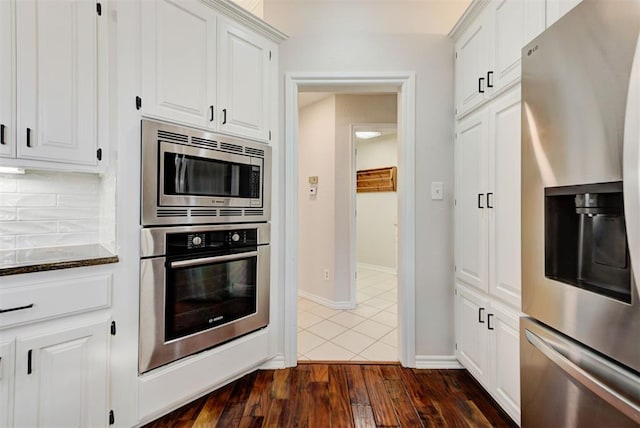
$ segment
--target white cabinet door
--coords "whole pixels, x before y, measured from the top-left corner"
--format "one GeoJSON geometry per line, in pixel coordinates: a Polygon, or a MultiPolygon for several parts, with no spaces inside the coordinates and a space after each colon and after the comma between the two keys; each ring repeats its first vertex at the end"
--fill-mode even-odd
{"type": "Polygon", "coordinates": [[[13,0],[0,1],[0,58],[3,58],[0,62],[0,156],[5,156],[14,157],[15,153],[14,126],[15,128],[14,115],[15,102],[14,47],[14,27],[13,10],[15,3],[13,0]]]}
{"type": "Polygon", "coordinates": [[[550,26],[581,2],[583,0],[547,0],[546,17],[546,25],[547,29],[550,26]]]}
{"type": "Polygon", "coordinates": [[[488,122],[488,112],[486,108],[472,114],[459,123],[457,132],[456,143],[455,183],[456,189],[456,276],[461,280],[488,293],[488,236],[486,198],[487,181],[486,158],[487,154],[488,122]]]}
{"type": "Polygon", "coordinates": [[[491,46],[490,23],[487,17],[487,9],[476,19],[460,38],[456,45],[456,115],[461,116],[484,101],[487,88],[486,80],[491,58],[489,53],[491,46]]]}
{"type": "Polygon", "coordinates": [[[484,49],[485,54],[493,54],[492,67],[487,78],[488,94],[497,93],[502,89],[520,79],[521,69],[521,51],[525,43],[529,41],[544,30],[545,20],[545,0],[494,0],[489,5],[489,21],[492,27],[492,35],[493,49],[484,49]]]}
{"type": "Polygon", "coordinates": [[[487,388],[489,387],[488,342],[487,316],[489,312],[489,299],[457,283],[456,311],[457,347],[457,357],[461,364],[482,384],[487,388]]]}
{"type": "Polygon", "coordinates": [[[3,428],[12,426],[11,422],[12,416],[13,386],[14,382],[14,365],[15,361],[14,352],[14,340],[0,343],[0,428],[3,428]]]}
{"type": "Polygon", "coordinates": [[[17,155],[22,158],[91,165],[96,165],[97,135],[97,15],[95,2],[79,0],[34,0],[16,2],[17,68],[17,155]]]}
{"type": "Polygon", "coordinates": [[[519,309],[521,305],[521,279],[520,192],[520,126],[521,120],[520,87],[519,85],[491,103],[490,109],[489,164],[488,210],[489,220],[489,293],[519,309]]]}
{"type": "Polygon", "coordinates": [[[142,59],[142,110],[144,114],[202,127],[215,128],[214,113],[216,96],[215,92],[216,72],[216,16],[211,8],[198,1],[157,0],[141,2],[142,11],[141,34],[142,59]]]}
{"type": "Polygon", "coordinates": [[[491,352],[491,375],[492,383],[491,390],[494,397],[505,411],[518,423],[520,422],[520,369],[519,346],[519,318],[518,314],[498,304],[492,303],[491,313],[488,320],[490,329],[489,348],[491,352]]]}
{"type": "Polygon", "coordinates": [[[271,65],[271,53],[274,45],[266,39],[228,21],[220,19],[219,24],[219,79],[218,88],[220,115],[219,122],[219,131],[268,142],[269,136],[269,109],[271,65]]]}
{"type": "Polygon", "coordinates": [[[108,425],[108,405],[107,390],[108,368],[108,322],[100,323],[30,338],[18,339],[16,349],[15,410],[14,422],[16,426],[41,427],[95,427],[108,425]]]}

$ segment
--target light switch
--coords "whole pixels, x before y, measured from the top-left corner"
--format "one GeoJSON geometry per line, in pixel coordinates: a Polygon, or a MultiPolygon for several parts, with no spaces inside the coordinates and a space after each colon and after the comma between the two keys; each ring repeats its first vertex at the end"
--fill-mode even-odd
{"type": "Polygon", "coordinates": [[[443,183],[441,182],[432,182],[431,185],[431,199],[434,200],[443,200],[443,183]]]}

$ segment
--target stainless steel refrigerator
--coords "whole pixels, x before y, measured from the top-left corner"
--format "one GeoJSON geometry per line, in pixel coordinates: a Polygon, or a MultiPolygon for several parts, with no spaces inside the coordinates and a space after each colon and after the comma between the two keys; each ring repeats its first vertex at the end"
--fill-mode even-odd
{"type": "Polygon", "coordinates": [[[640,281],[640,45],[640,0],[585,0],[524,48],[522,54],[522,300],[525,317],[521,319],[520,336],[522,427],[640,427],[640,307],[638,285],[640,281]]]}

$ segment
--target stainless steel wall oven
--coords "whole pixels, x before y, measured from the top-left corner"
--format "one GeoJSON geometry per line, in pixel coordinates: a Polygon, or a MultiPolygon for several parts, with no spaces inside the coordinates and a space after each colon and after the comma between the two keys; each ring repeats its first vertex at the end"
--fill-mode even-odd
{"type": "Polygon", "coordinates": [[[271,148],[267,145],[156,121],[142,119],[142,139],[141,222],[143,226],[175,224],[195,224],[249,222],[261,222],[270,220],[271,148]]]}
{"type": "Polygon", "coordinates": [[[162,365],[209,348],[266,326],[269,321],[269,304],[270,228],[267,223],[250,224],[149,228],[142,229],[141,245],[140,333],[139,338],[139,372],[143,373],[162,365]]]}

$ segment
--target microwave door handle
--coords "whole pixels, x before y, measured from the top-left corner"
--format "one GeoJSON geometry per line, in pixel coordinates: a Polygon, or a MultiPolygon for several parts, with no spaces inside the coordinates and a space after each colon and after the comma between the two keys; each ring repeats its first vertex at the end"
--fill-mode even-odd
{"type": "Polygon", "coordinates": [[[182,158],[181,162],[182,166],[180,172],[179,184],[180,186],[180,193],[182,194],[186,193],[185,178],[187,166],[187,162],[186,155],[183,155],[182,158]]]}
{"type": "Polygon", "coordinates": [[[181,193],[180,184],[180,177],[182,164],[181,160],[181,156],[178,154],[176,154],[174,159],[175,167],[175,173],[174,182],[175,192],[177,193],[181,193]]]}
{"type": "Polygon", "coordinates": [[[250,251],[237,254],[225,255],[224,256],[208,257],[203,258],[186,260],[176,261],[170,263],[170,267],[173,268],[192,267],[210,264],[215,263],[226,262],[243,259],[251,257],[254,257],[258,255],[258,251],[250,251]]]}
{"type": "Polygon", "coordinates": [[[628,249],[631,261],[632,271],[635,278],[635,286],[640,288],[640,171],[639,167],[640,155],[640,122],[631,118],[637,118],[640,113],[640,37],[637,45],[629,80],[624,126],[623,151],[623,189],[625,221],[627,232],[628,249]]]}

